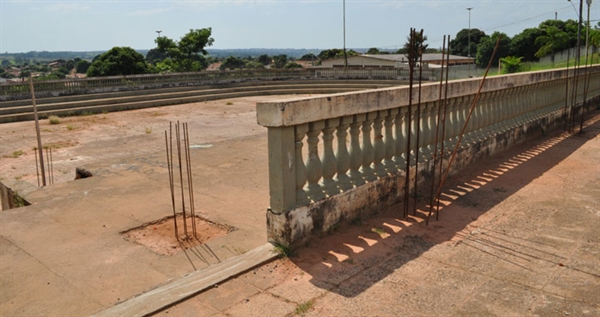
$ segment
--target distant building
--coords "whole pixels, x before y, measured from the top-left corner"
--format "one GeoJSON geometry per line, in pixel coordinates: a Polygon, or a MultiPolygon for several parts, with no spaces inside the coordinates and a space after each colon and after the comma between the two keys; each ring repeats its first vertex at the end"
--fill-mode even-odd
{"type": "MultiPolygon", "coordinates": [[[[389,68],[408,68],[408,58],[403,54],[366,55],[350,56],[347,57],[348,62],[348,66],[353,68],[360,67],[364,68],[368,67],[389,68]]],[[[426,65],[440,65],[446,62],[442,53],[429,53],[427,54],[423,54],[422,62],[426,65]]],[[[449,66],[460,65],[474,64],[474,58],[470,58],[462,56],[450,55],[449,58],[449,66]]],[[[342,57],[322,61],[320,68],[331,68],[344,67],[344,58],[342,57]]]]}

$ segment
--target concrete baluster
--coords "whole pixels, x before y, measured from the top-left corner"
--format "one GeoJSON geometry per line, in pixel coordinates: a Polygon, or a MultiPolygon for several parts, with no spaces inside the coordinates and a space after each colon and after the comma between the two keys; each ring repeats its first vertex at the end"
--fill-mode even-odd
{"type": "Polygon", "coordinates": [[[309,122],[308,139],[307,137],[308,151],[308,155],[306,167],[307,171],[308,191],[307,190],[308,195],[314,202],[324,198],[325,196],[319,183],[322,176],[323,169],[323,165],[319,156],[318,149],[319,138],[318,137],[325,126],[325,121],[309,122]]]}
{"type": "Polygon", "coordinates": [[[363,121],[362,128],[362,165],[360,170],[365,180],[372,181],[377,179],[371,166],[374,160],[374,156],[375,156],[371,133],[372,129],[372,125],[377,115],[377,112],[366,113],[366,120],[363,121]]]}
{"type": "Polygon", "coordinates": [[[353,120],[353,116],[347,116],[340,118],[340,122],[336,132],[337,140],[337,151],[336,155],[337,159],[337,173],[336,178],[338,187],[342,190],[347,190],[353,187],[347,174],[350,167],[350,155],[347,148],[347,137],[348,133],[347,131],[349,126],[353,120]]]}
{"type": "MultiPolygon", "coordinates": [[[[304,190],[304,186],[307,180],[307,171],[305,163],[304,163],[302,150],[303,146],[303,141],[308,131],[308,124],[302,124],[296,126],[295,139],[295,154],[296,176],[296,200],[298,206],[302,206],[310,203],[306,193],[304,190]]],[[[274,186],[270,186],[271,189],[274,186]]]]}
{"type": "Polygon", "coordinates": [[[398,108],[389,110],[388,114],[385,118],[384,125],[385,133],[384,140],[385,146],[385,150],[384,165],[388,172],[392,172],[396,171],[396,168],[393,159],[396,152],[396,145],[393,134],[394,134],[394,122],[398,114],[399,110],[398,108]]]}
{"type": "MultiPolygon", "coordinates": [[[[443,105],[444,101],[438,106],[442,108],[439,110],[440,115],[439,124],[440,124],[439,131],[438,142],[442,142],[442,134],[444,134],[444,141],[451,140],[454,136],[456,128],[457,122],[456,108],[454,106],[456,102],[456,98],[453,98],[446,101],[446,107],[445,105],[446,110],[445,119],[445,129],[443,130],[444,109],[443,105]]],[[[437,125],[437,118],[436,123],[437,125]]]]}
{"type": "Polygon", "coordinates": [[[405,128],[407,120],[407,114],[408,110],[406,106],[398,109],[398,112],[394,120],[395,140],[395,154],[393,159],[398,169],[404,169],[406,164],[405,160],[406,142],[407,142],[405,128]]]}
{"type": "Polygon", "coordinates": [[[434,150],[433,148],[435,140],[436,125],[437,119],[437,102],[433,102],[428,105],[428,113],[427,117],[426,126],[427,126],[425,136],[426,134],[426,142],[425,140],[427,155],[424,159],[428,160],[432,159],[434,150]]]}
{"type": "Polygon", "coordinates": [[[365,182],[362,177],[362,175],[359,171],[363,161],[362,152],[359,139],[360,129],[363,123],[366,118],[366,114],[361,114],[357,115],[354,115],[354,121],[350,125],[350,152],[349,150],[350,158],[350,180],[355,186],[359,186],[364,184],[365,182]]]}
{"type": "MultiPolygon", "coordinates": [[[[386,110],[376,112],[377,117],[374,120],[373,127],[374,149],[374,156],[373,167],[377,176],[382,177],[388,175],[382,162],[385,156],[386,152],[384,141],[384,137],[382,132],[383,128],[383,121],[387,119],[388,110],[386,110]]],[[[375,115],[375,113],[372,114],[375,115]]]]}
{"type": "Polygon", "coordinates": [[[333,119],[329,119],[325,121],[325,126],[323,130],[323,145],[324,143],[323,152],[323,168],[322,172],[323,178],[323,182],[322,182],[324,191],[329,195],[332,195],[340,192],[336,185],[336,183],[333,179],[333,177],[336,173],[337,169],[336,159],[334,155],[333,148],[333,134],[336,128],[339,126],[340,120],[338,117],[333,119]]]}

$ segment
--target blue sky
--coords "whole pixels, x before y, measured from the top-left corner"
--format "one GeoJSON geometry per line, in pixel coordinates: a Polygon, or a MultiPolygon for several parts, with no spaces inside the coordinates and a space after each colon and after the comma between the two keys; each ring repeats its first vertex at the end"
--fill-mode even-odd
{"type": "MultiPolygon", "coordinates": [[[[115,46],[128,46],[138,49],[147,49],[155,47],[156,30],[162,30],[161,35],[177,39],[191,29],[212,27],[215,42],[212,48],[341,48],[343,44],[343,0],[111,0],[66,0],[62,1],[42,0],[0,0],[0,52],[107,50],[115,46]]],[[[469,17],[467,7],[471,7],[471,27],[480,29],[490,34],[494,31],[500,31],[512,36],[526,28],[538,26],[541,21],[554,18],[557,11],[559,20],[577,19],[576,9],[566,0],[517,0],[444,1],[422,0],[417,1],[389,0],[346,0],[346,48],[364,48],[375,47],[392,49],[402,46],[411,27],[425,30],[430,47],[441,47],[443,35],[448,34],[454,37],[459,30],[468,27],[469,17]]],[[[600,18],[600,0],[593,0],[590,18],[594,26],[600,18]]],[[[577,9],[579,1],[573,0],[577,9]]],[[[584,2],[584,14],[588,10],[584,2]]]]}

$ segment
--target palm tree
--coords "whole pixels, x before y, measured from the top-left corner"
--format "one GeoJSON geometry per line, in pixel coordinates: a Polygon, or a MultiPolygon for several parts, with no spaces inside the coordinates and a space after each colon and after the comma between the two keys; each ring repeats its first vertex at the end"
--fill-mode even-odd
{"type": "Polygon", "coordinates": [[[555,56],[556,51],[563,48],[568,44],[569,38],[567,33],[554,26],[545,26],[543,29],[546,35],[539,36],[535,41],[535,45],[542,45],[539,50],[534,55],[539,58],[547,55],[551,54],[551,63],[554,64],[555,56]]]}

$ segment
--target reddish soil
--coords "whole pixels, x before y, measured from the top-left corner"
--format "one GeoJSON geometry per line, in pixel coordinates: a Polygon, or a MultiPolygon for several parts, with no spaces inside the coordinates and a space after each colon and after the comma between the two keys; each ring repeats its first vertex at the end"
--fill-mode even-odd
{"type": "Polygon", "coordinates": [[[155,222],[149,223],[137,228],[132,229],[122,233],[127,240],[143,245],[155,252],[164,255],[172,255],[183,250],[204,244],[208,241],[226,235],[236,229],[231,227],[209,221],[197,216],[195,218],[195,224],[192,223],[192,218],[187,215],[185,226],[182,215],[177,215],[177,236],[172,216],[161,219],[155,222]]]}

